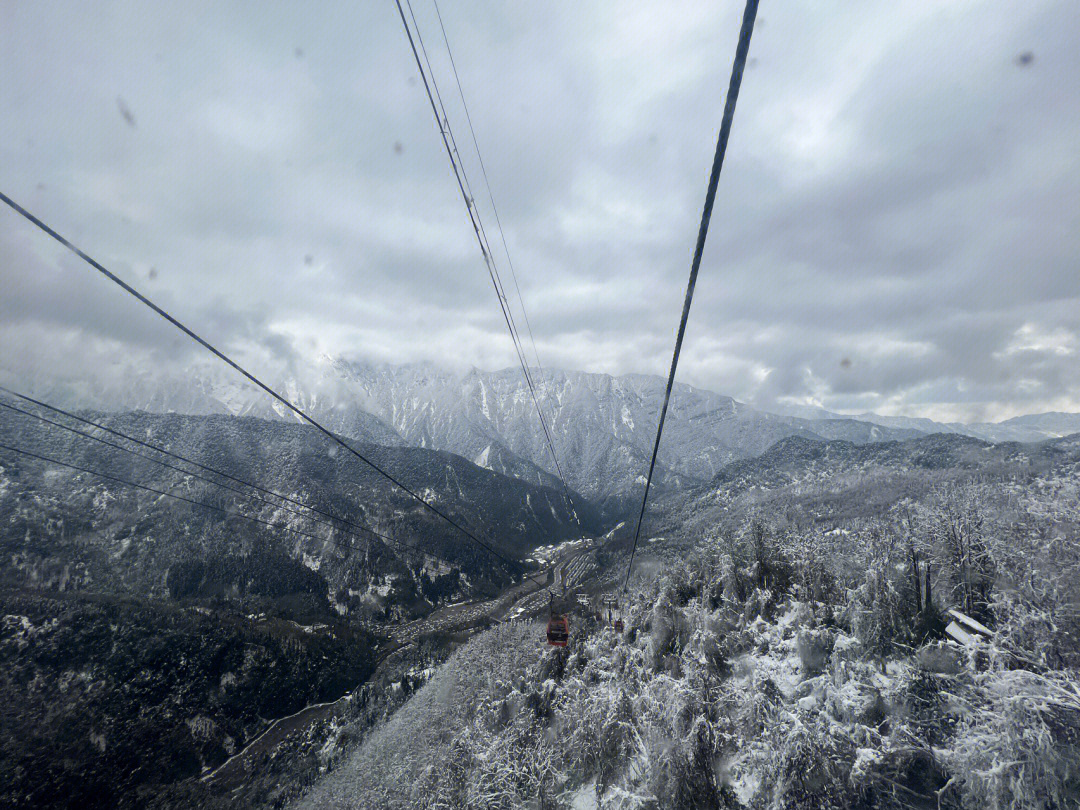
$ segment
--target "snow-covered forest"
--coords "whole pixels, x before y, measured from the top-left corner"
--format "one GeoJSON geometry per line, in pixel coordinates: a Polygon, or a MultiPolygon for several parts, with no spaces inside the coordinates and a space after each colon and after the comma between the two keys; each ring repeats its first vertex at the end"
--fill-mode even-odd
{"type": "Polygon", "coordinates": [[[491,628],[460,649],[402,709],[338,762],[302,802],[303,807],[470,808],[980,808],[1067,808],[1080,806],[1080,549],[1077,541],[1079,479],[1074,468],[1011,487],[996,480],[939,483],[915,500],[903,497],[879,515],[829,527],[755,507],[726,523],[737,528],[701,538],[692,551],[670,550],[638,582],[623,610],[626,631],[618,636],[606,622],[578,618],[569,648],[555,651],[544,644],[542,625],[528,621],[491,628]],[[964,646],[945,639],[946,609],[960,609],[992,634],[964,646]]]}

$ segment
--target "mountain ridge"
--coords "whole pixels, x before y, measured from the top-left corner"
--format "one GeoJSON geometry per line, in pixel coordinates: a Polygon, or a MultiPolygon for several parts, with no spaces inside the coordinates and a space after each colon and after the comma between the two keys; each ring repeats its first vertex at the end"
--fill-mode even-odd
{"type": "Polygon", "coordinates": [[[839,414],[816,406],[782,406],[780,412],[814,421],[827,421],[837,419],[852,419],[888,427],[917,430],[926,433],[955,433],[994,442],[1013,441],[1023,443],[1037,442],[1066,436],[1080,431],[1080,414],[1057,411],[1020,415],[996,422],[939,422],[925,417],[889,416],[868,412],[852,415],[839,414]]]}
{"type": "MultiPolygon", "coordinates": [[[[333,527],[313,523],[265,497],[247,498],[131,456],[5,411],[0,414],[0,431],[22,449],[211,505],[217,513],[5,452],[0,469],[0,509],[6,523],[0,538],[9,552],[0,568],[0,579],[17,586],[33,583],[131,592],[151,597],[169,595],[192,576],[204,583],[221,577],[212,562],[220,557],[234,560],[240,582],[261,577],[261,559],[291,560],[290,576],[300,592],[313,594],[322,611],[348,612],[365,601],[396,605],[403,610],[422,609],[423,576],[433,580],[456,568],[459,573],[443,587],[467,595],[470,582],[501,589],[514,572],[348,453],[340,452],[311,427],[249,417],[132,413],[95,416],[96,421],[334,515],[333,527]],[[397,543],[388,543],[353,528],[344,534],[338,521],[369,526],[397,543]],[[270,531],[238,516],[247,514],[280,528],[270,531]],[[394,580],[397,597],[372,596],[394,580]],[[193,561],[207,563],[199,571],[175,574],[193,561]]],[[[576,503],[572,513],[562,492],[485,470],[447,451],[363,445],[362,453],[506,556],[520,559],[537,546],[596,532],[601,524],[588,502],[576,503]]]]}
{"type": "MultiPolygon", "coordinates": [[[[345,436],[386,446],[409,446],[450,451],[488,469],[546,487],[559,486],[536,408],[518,370],[449,370],[429,364],[402,365],[361,363],[325,357],[308,367],[304,377],[282,374],[269,378],[275,388],[331,430],[345,436]]],[[[641,494],[665,386],[663,378],[641,374],[615,376],[588,372],[549,370],[539,379],[537,391],[568,486],[598,504],[608,518],[623,516],[641,494]]],[[[679,383],[674,388],[653,483],[660,489],[692,486],[707,481],[723,464],[762,453],[774,442],[791,434],[823,439],[845,438],[860,442],[911,437],[918,432],[844,419],[821,422],[770,414],[723,395],[679,383]]],[[[44,400],[61,405],[111,411],[176,412],[198,414],[224,413],[294,421],[296,416],[224,368],[206,362],[170,376],[136,372],[120,386],[99,380],[48,382],[31,388],[44,400]]]]}
{"type": "MultiPolygon", "coordinates": [[[[547,487],[560,486],[536,408],[518,370],[449,369],[429,363],[398,364],[362,362],[324,356],[305,366],[302,374],[281,374],[267,378],[300,408],[338,434],[374,444],[448,450],[492,471],[547,487]]],[[[859,444],[908,439],[935,433],[967,435],[987,441],[1036,442],[1080,430],[1080,415],[1056,413],[1022,416],[999,423],[939,423],[925,418],[838,414],[812,406],[789,406],[776,413],[760,409],[706,389],[675,383],[653,481],[658,490],[691,488],[706,483],[727,463],[758,456],[789,435],[815,440],[848,440],[859,444]]],[[[666,382],[659,376],[635,373],[618,376],[591,372],[551,369],[536,374],[537,394],[568,486],[597,504],[607,520],[625,518],[641,495],[666,382]]],[[[170,376],[138,373],[121,387],[98,381],[47,383],[40,393],[49,401],[104,410],[234,414],[296,422],[297,416],[220,366],[204,363],[170,376]]]]}

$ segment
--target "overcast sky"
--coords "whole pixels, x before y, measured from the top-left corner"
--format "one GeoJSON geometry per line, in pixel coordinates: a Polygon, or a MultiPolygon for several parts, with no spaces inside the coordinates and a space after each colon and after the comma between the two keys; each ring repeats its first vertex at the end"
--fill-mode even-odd
{"type": "MultiPolygon", "coordinates": [[[[1043,410],[1080,410],[1080,3],[1043,2],[766,0],[760,7],[678,378],[767,408],[780,402],[941,418],[994,419],[1043,410]]],[[[0,188],[193,326],[263,369],[318,354],[394,362],[428,361],[495,369],[515,364],[510,343],[392,0],[340,3],[60,3],[0,0],[0,188]]],[[[737,36],[742,3],[444,2],[441,8],[542,361],[546,366],[614,373],[667,372],[737,36]]],[[[0,366],[43,376],[95,372],[119,353],[142,361],[190,363],[193,355],[175,333],[4,207],[0,216],[0,366]]],[[[413,2],[492,239],[495,230],[430,0],[413,2]]]]}

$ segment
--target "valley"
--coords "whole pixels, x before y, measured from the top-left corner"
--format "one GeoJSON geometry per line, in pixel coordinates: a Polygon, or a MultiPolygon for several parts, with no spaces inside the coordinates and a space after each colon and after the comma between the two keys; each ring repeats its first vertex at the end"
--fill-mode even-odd
{"type": "MultiPolygon", "coordinates": [[[[449,452],[412,446],[404,437],[381,445],[369,440],[390,435],[365,420],[363,451],[469,528],[482,527],[498,558],[434,519],[346,454],[332,452],[312,430],[277,417],[81,411],[89,420],[229,475],[230,489],[219,489],[215,473],[188,476],[6,411],[0,417],[5,440],[45,458],[60,458],[110,477],[56,468],[9,453],[0,457],[0,584],[7,599],[0,653],[10,665],[3,691],[20,710],[8,721],[25,730],[34,717],[83,718],[62,733],[53,721],[39,724],[27,753],[17,754],[10,737],[2,765],[11,785],[40,806],[60,806],[91,793],[113,806],[271,807],[297,800],[366,751],[454,657],[502,631],[539,653],[545,649],[543,623],[551,610],[570,616],[570,660],[540,656],[534,665],[556,674],[612,631],[601,600],[618,595],[616,613],[627,622],[628,655],[645,655],[652,671],[684,679],[687,667],[653,651],[659,630],[648,615],[657,577],[679,579],[689,562],[708,571],[705,582],[728,582],[722,624],[735,654],[746,632],[728,613],[736,608],[769,620],[817,600],[846,577],[857,591],[869,537],[891,533],[934,563],[934,605],[959,605],[995,627],[987,580],[955,602],[956,585],[933,529],[957,502],[978,501],[982,526],[1024,526],[1071,536],[1080,445],[1074,436],[1029,443],[995,443],[955,433],[897,435],[854,423],[829,439],[835,425],[819,425],[812,435],[799,423],[783,422],[779,439],[750,455],[662,480],[646,514],[631,591],[620,593],[634,522],[599,490],[600,506],[578,491],[570,504],[549,477],[507,476],[449,452]],[[145,740],[168,734],[170,760],[150,769],[118,737],[145,740]],[[42,782],[35,763],[62,737],[70,770],[48,770],[42,782]],[[181,659],[171,659],[156,642],[122,654],[131,639],[173,638],[181,659]],[[768,570],[759,584],[724,579],[725,558],[737,553],[739,577],[768,570]],[[106,792],[100,779],[124,762],[130,776],[106,792]],[[86,695],[38,689],[42,683],[80,684],[86,695]],[[124,488],[120,480],[137,480],[164,495],[124,488]],[[194,632],[221,645],[190,648],[194,632]],[[147,685],[130,694],[121,686],[126,680],[147,685]],[[308,506],[335,520],[311,521],[308,506]],[[261,488],[255,498],[238,481],[261,488]]],[[[910,629],[893,629],[905,644],[937,642],[942,628],[920,617],[910,629]]],[[[593,479],[618,479],[605,452],[591,460],[593,479]]],[[[578,763],[562,791],[588,778],[590,766],[578,763]]],[[[838,618],[843,632],[864,638],[862,625],[838,618]]],[[[619,790],[645,790],[628,771],[619,790]]],[[[696,649],[680,629],[676,649],[696,649]]],[[[503,399],[484,387],[489,410],[503,399]]]]}
{"type": "MultiPolygon", "coordinates": [[[[376,679],[391,657],[406,647],[415,646],[421,637],[442,635],[467,637],[478,630],[509,620],[531,619],[548,608],[548,592],[562,594],[564,582],[568,588],[583,583],[581,541],[570,541],[568,553],[559,554],[559,549],[552,549],[552,563],[536,573],[547,583],[546,587],[530,579],[507,590],[495,598],[481,602],[446,605],[424,617],[405,624],[376,628],[389,635],[391,642],[381,654],[371,678],[376,679]]],[[[215,792],[227,792],[239,788],[250,776],[260,758],[270,755],[292,735],[302,735],[313,725],[332,722],[345,713],[360,691],[362,683],[337,700],[308,706],[293,715],[276,720],[241,751],[212,771],[199,778],[215,792]]]]}

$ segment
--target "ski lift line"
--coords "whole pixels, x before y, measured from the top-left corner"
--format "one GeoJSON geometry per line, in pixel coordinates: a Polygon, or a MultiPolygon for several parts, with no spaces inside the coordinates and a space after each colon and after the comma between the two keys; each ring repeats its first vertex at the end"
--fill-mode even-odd
{"type": "MultiPolygon", "coordinates": [[[[502,281],[488,237],[483,218],[477,210],[476,220],[483,238],[482,249],[485,261],[489,261],[489,272],[494,271],[492,278],[503,314],[510,331],[518,361],[521,365],[525,380],[537,410],[537,415],[540,419],[540,425],[544,433],[544,440],[548,445],[558,478],[563,486],[564,495],[571,508],[576,512],[576,508],[566,483],[566,477],[563,473],[562,464],[559,464],[552,433],[544,416],[536,386],[529,371],[528,362],[520,332],[514,317],[514,312],[502,281]]],[[[522,309],[532,346],[532,353],[536,358],[542,385],[543,381],[543,367],[540,363],[540,356],[537,352],[536,340],[532,333],[532,328],[522,295],[522,289],[517,282],[517,274],[514,270],[513,261],[510,257],[510,250],[507,244],[507,235],[503,230],[498,208],[495,203],[495,196],[491,191],[491,185],[487,175],[487,169],[477,141],[468,104],[466,103],[453,53],[450,49],[450,43],[446,36],[446,29],[443,23],[443,17],[436,2],[434,11],[438,16],[438,23],[443,33],[443,38],[450,61],[450,66],[454,71],[454,78],[458,88],[458,95],[461,99],[461,105],[468,123],[474,149],[484,177],[484,184],[487,189],[487,197],[491,204],[491,210],[495,213],[496,223],[498,227],[503,251],[507,256],[507,260],[517,293],[517,300],[522,309]]],[[[456,138],[440,91],[429,59],[427,46],[424,45],[411,0],[406,0],[410,16],[413,20],[413,26],[416,30],[416,35],[424,61],[427,65],[431,78],[431,83],[446,126],[446,132],[457,157],[461,157],[456,138]]],[[[475,210],[475,198],[469,176],[461,164],[461,175],[472,202],[470,213],[475,210]]]]}
{"type": "MultiPolygon", "coordinates": [[[[142,440],[60,408],[12,390],[0,385],[0,391],[24,401],[126,440],[218,476],[222,477],[257,491],[280,499],[350,527],[365,531],[374,531],[365,525],[356,523],[305,503],[298,499],[255,484],[166,449],[158,445],[142,440]]],[[[99,439],[88,434],[82,434],[99,441],[99,439]]],[[[265,504],[270,502],[260,498],[265,504]]],[[[156,460],[146,456],[142,456],[151,460],[156,460]]]]}
{"type": "Polygon", "coordinates": [[[410,0],[405,1],[429,78],[437,106],[433,108],[442,133],[449,139],[452,165],[456,176],[460,171],[459,181],[463,183],[465,190],[465,203],[471,219],[475,211],[474,229],[478,226],[481,249],[511,336],[517,357],[522,365],[527,384],[532,385],[519,332],[512,309],[498,270],[482,218],[475,208],[475,195],[463,163],[457,163],[462,158],[449,118],[421,32],[410,0]]]}
{"type": "MultiPolygon", "coordinates": [[[[365,547],[339,541],[332,538],[323,538],[305,531],[274,523],[267,520],[198,501],[115,476],[48,457],[8,445],[0,444],[0,448],[48,463],[54,464],[116,482],[123,485],[147,491],[231,516],[259,523],[273,529],[289,532],[320,542],[363,552],[365,547]]],[[[459,565],[418,546],[395,540],[367,527],[359,527],[395,549],[417,552],[442,561],[452,566],[459,565]]],[[[357,534],[343,532],[347,537],[362,540],[357,534]]],[[[319,521],[333,529],[338,527],[319,521]]]]}
{"type": "MultiPolygon", "coordinates": [[[[537,351],[535,339],[508,247],[505,233],[479,146],[475,130],[463,91],[460,79],[437,0],[433,0],[444,44],[449,58],[458,92],[467,121],[471,138],[500,235],[501,241],[526,325],[540,377],[541,385],[545,385],[545,374],[537,351]]],[[[564,492],[569,503],[574,508],[573,500],[565,483],[565,479],[554,446],[553,440],[531,381],[526,379],[530,386],[545,435],[560,480],[563,484],[564,492]]],[[[525,360],[523,367],[526,377],[530,377],[525,360]]],[[[504,292],[501,297],[509,304],[504,292]]]]}
{"type": "Polygon", "coordinates": [[[286,398],[133,287],[110,271],[69,240],[15,202],[1,191],[0,199],[13,210],[84,261],[100,273],[174,326],[319,431],[332,441],[348,451],[433,513],[455,528],[470,540],[515,570],[518,566],[414,491],[391,474],[365,456],[286,398]]]}
{"type": "Polygon", "coordinates": [[[758,0],[747,0],[743,17],[717,144],[709,180],[677,337],[644,491],[630,558],[623,587],[627,588],[637,547],[655,465],[695,287],[711,217],[719,179],[727,146],[758,5],[758,0]]]}
{"type": "MultiPolygon", "coordinates": [[[[45,424],[53,426],[159,465],[166,468],[265,505],[280,509],[299,517],[335,529],[341,529],[338,525],[282,504],[274,503],[253,492],[247,492],[234,486],[228,485],[146,454],[110,441],[79,429],[0,401],[0,406],[40,421],[45,424]]],[[[334,518],[346,526],[370,533],[389,542],[396,542],[365,525],[334,518]]]]}
{"type": "MultiPolygon", "coordinates": [[[[434,97],[432,106],[442,134],[449,139],[448,152],[455,175],[464,188],[463,196],[474,229],[478,229],[481,249],[501,307],[505,309],[504,314],[520,363],[523,355],[517,328],[498,270],[482,218],[475,209],[475,195],[463,164],[457,162],[461,155],[438,85],[420,29],[410,0],[406,0],[420,52],[423,56],[434,97]]],[[[423,79],[424,71],[417,58],[417,63],[423,79]]],[[[523,371],[528,378],[527,363],[523,371]]]]}
{"type": "MultiPolygon", "coordinates": [[[[482,238],[481,248],[484,253],[485,262],[489,264],[489,273],[493,274],[493,282],[501,307],[505,307],[505,314],[518,357],[523,366],[523,372],[531,386],[531,379],[518,327],[495,260],[482,218],[479,211],[475,211],[479,233],[482,238]]],[[[438,108],[435,113],[440,123],[440,128],[449,139],[452,152],[451,160],[461,160],[462,156],[458,146],[423,38],[410,0],[405,0],[427,71],[438,108]]],[[[476,198],[463,162],[453,166],[456,174],[460,167],[460,175],[467,193],[465,203],[471,214],[475,209],[476,198]]],[[[469,112],[465,106],[467,118],[469,112]]],[[[459,83],[459,96],[461,92],[459,83]]]]}
{"type": "MultiPolygon", "coordinates": [[[[530,371],[524,349],[510,303],[500,276],[481,215],[475,207],[475,196],[463,164],[459,164],[457,159],[461,156],[437,82],[410,0],[406,1],[416,34],[416,40],[419,44],[430,77],[431,88],[427,93],[440,128],[450,161],[459,185],[464,187],[462,192],[468,214],[478,238],[483,256],[512,339],[517,357],[539,417],[547,445],[568,504],[576,516],[576,507],[567,485],[555,450],[551,432],[544,416],[530,371]],[[430,91],[434,89],[434,100],[430,91]]],[[[413,50],[426,90],[428,82],[413,44],[413,50]]],[[[409,29],[402,13],[403,22],[408,34],[409,29]]],[[[476,146],[475,133],[473,133],[474,148],[476,146]]],[[[506,249],[505,236],[503,236],[504,249],[506,249]]],[[[491,198],[490,184],[487,190],[491,198]]],[[[460,83],[458,83],[459,95],[461,92],[460,83]]],[[[413,39],[410,33],[410,45],[413,39]]]]}
{"type": "Polygon", "coordinates": [[[472,119],[464,96],[461,82],[437,0],[433,0],[434,6],[458,91],[466,117],[470,133],[492,209],[494,214],[518,299],[526,325],[540,377],[541,386],[546,383],[544,370],[539,357],[534,336],[514,267],[508,248],[508,244],[494,197],[484,161],[483,161],[472,119]]]}
{"type": "Polygon", "coordinates": [[[476,207],[467,173],[455,156],[460,156],[452,130],[410,1],[406,0],[416,33],[415,41],[400,0],[395,0],[419,72],[457,182],[494,288],[528,387],[535,405],[555,467],[569,505],[576,515],[576,509],[564,478],[530,373],[510,306],[502,284],[482,219],[476,207]],[[429,67],[426,74],[424,67],[425,61],[429,67]],[[420,51],[424,54],[424,62],[421,61],[420,51]],[[418,52],[417,41],[421,47],[418,52]]]}
{"type": "MultiPolygon", "coordinates": [[[[458,163],[461,155],[424,41],[410,0],[405,0],[413,25],[434,94],[433,111],[440,124],[440,132],[449,139],[448,155],[459,183],[463,183],[466,207],[473,225],[477,231],[482,253],[513,342],[516,354],[522,367],[523,373],[537,407],[543,427],[544,420],[537,398],[516,321],[498,269],[482,217],[475,207],[475,195],[463,163],[458,163]]],[[[551,448],[556,468],[561,476],[557,458],[551,448]]]]}

